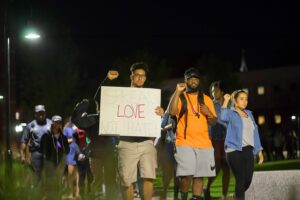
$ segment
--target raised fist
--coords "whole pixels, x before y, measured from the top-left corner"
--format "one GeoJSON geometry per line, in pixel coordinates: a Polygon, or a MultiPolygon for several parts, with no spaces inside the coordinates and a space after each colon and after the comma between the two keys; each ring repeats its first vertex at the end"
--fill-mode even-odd
{"type": "Polygon", "coordinates": [[[114,70],[109,70],[107,74],[107,78],[111,80],[113,80],[117,78],[118,78],[119,74],[118,71],[114,70]]]}
{"type": "Polygon", "coordinates": [[[224,96],[224,100],[227,101],[229,101],[231,99],[231,95],[229,94],[225,94],[224,96]]]}
{"type": "Polygon", "coordinates": [[[178,92],[183,92],[186,88],[186,83],[178,83],[176,89],[178,92]]]}

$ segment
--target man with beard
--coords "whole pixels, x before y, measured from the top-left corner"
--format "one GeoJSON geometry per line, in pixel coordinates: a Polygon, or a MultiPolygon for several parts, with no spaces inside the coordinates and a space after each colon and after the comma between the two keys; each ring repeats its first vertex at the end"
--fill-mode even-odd
{"type": "Polygon", "coordinates": [[[199,200],[203,199],[201,196],[203,189],[203,177],[210,177],[215,176],[215,171],[214,150],[209,136],[208,125],[214,125],[217,120],[213,102],[210,97],[202,93],[200,89],[200,75],[198,70],[194,68],[190,68],[184,72],[185,83],[177,84],[176,90],[171,98],[169,105],[169,113],[177,117],[176,149],[175,157],[177,164],[177,169],[176,173],[180,178],[180,182],[181,200],[187,200],[189,187],[192,180],[193,180],[193,195],[192,200],[199,200]]]}
{"type": "Polygon", "coordinates": [[[21,161],[24,163],[26,160],[25,156],[25,152],[28,142],[29,144],[29,150],[31,154],[31,165],[33,170],[36,175],[36,179],[33,184],[37,187],[37,183],[41,180],[41,174],[43,163],[43,156],[41,152],[40,145],[42,136],[47,133],[50,132],[50,128],[52,123],[51,120],[46,118],[45,106],[43,105],[39,105],[35,106],[35,119],[26,126],[21,137],[21,144],[20,149],[21,161]]]}

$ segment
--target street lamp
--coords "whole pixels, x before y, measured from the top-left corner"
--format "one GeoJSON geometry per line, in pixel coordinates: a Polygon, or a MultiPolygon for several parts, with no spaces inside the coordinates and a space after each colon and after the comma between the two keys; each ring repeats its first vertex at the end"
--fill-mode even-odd
{"type": "MultiPolygon", "coordinates": [[[[8,164],[8,168],[12,166],[12,153],[10,144],[11,128],[11,61],[10,59],[11,55],[10,51],[11,43],[10,38],[8,35],[6,40],[7,44],[7,55],[6,59],[7,69],[7,111],[7,126],[6,145],[6,155],[8,164]]],[[[32,32],[25,35],[25,38],[31,40],[35,40],[40,38],[40,35],[35,32],[32,32]]]]}
{"type": "Polygon", "coordinates": [[[25,36],[26,39],[36,40],[34,39],[39,39],[40,37],[40,35],[35,33],[31,33],[25,36]]]}
{"type": "MultiPolygon", "coordinates": [[[[6,154],[5,152],[6,160],[6,170],[8,177],[11,173],[12,165],[12,160],[11,139],[12,125],[11,120],[12,120],[11,107],[11,42],[10,35],[11,37],[10,21],[10,17],[9,2],[6,6],[6,9],[4,15],[5,20],[4,21],[4,31],[6,47],[6,56],[7,76],[7,88],[6,107],[7,119],[6,144],[6,154]]],[[[30,29],[24,37],[27,39],[31,40],[35,40],[40,38],[40,35],[35,32],[31,31],[30,29]]]]}
{"type": "MultiPolygon", "coordinates": [[[[24,33],[24,38],[30,40],[38,40],[41,36],[36,30],[31,27],[29,27],[24,33]]],[[[28,22],[29,25],[33,24],[31,23],[33,22],[28,22]]]]}

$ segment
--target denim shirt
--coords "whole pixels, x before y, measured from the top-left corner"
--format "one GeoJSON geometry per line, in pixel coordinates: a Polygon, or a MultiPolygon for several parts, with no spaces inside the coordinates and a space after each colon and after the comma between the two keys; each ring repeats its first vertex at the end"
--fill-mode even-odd
{"type": "MultiPolygon", "coordinates": [[[[227,132],[225,140],[225,149],[228,148],[234,149],[238,151],[242,151],[242,141],[243,135],[242,137],[243,128],[243,124],[242,119],[238,112],[234,111],[236,110],[223,108],[221,110],[221,120],[227,123],[227,132]]],[[[261,145],[257,124],[256,124],[253,116],[251,111],[244,109],[246,110],[244,110],[254,123],[254,145],[253,154],[256,155],[259,151],[263,149],[261,145]]]]}

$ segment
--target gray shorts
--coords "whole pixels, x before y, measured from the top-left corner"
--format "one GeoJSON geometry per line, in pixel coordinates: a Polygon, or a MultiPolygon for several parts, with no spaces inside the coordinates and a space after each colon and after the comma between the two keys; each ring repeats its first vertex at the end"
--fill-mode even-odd
{"type": "Polygon", "coordinates": [[[177,168],[176,175],[179,176],[183,176],[204,177],[212,177],[216,175],[215,169],[214,150],[213,148],[194,148],[187,146],[177,146],[176,148],[177,152],[175,153],[175,157],[177,164],[177,168]]]}

